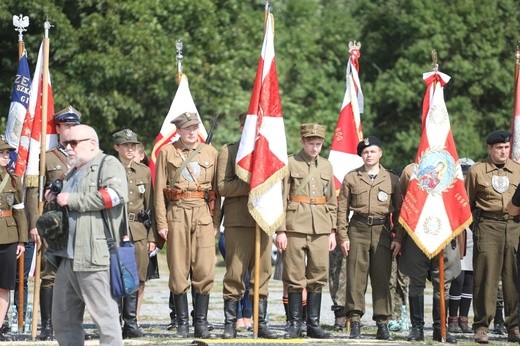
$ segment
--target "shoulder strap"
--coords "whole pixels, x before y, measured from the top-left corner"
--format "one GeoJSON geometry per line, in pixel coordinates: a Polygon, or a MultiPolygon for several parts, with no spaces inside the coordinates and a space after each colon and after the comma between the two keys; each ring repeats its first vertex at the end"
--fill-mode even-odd
{"type": "Polygon", "coordinates": [[[5,175],[2,179],[2,182],[0,184],[0,192],[2,192],[7,184],[8,181],[10,176],[8,172],[7,171],[5,175]]]}
{"type": "Polygon", "coordinates": [[[293,194],[294,196],[298,196],[299,194],[307,184],[314,175],[318,172],[317,167],[316,165],[310,167],[310,171],[308,175],[303,179],[301,183],[296,189],[293,194]]]}
{"type": "Polygon", "coordinates": [[[171,188],[177,182],[179,177],[182,172],[187,166],[202,149],[203,146],[199,144],[196,149],[191,152],[185,160],[182,156],[180,157],[184,159],[178,170],[176,171],[171,184],[171,188]]]}
{"type": "MultiPolygon", "coordinates": [[[[101,212],[104,223],[105,224],[104,231],[106,238],[109,250],[112,254],[117,248],[117,246],[114,240],[114,233],[112,229],[111,224],[108,220],[108,216],[105,209],[104,208],[101,212]]],[[[103,154],[101,161],[99,165],[97,179],[97,184],[98,190],[101,188],[100,183],[100,176],[103,165],[107,157],[107,155],[103,154]]]]}

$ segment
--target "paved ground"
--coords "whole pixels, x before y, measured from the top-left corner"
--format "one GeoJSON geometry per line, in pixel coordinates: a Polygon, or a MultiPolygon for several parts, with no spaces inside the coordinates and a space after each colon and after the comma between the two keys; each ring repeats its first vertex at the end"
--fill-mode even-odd
{"type": "MultiPolygon", "coordinates": [[[[125,340],[125,345],[207,345],[270,344],[329,344],[340,345],[344,344],[371,345],[383,344],[388,345],[412,344],[405,341],[407,332],[393,332],[394,341],[381,342],[375,339],[375,324],[371,319],[372,309],[370,293],[366,294],[367,312],[363,319],[363,340],[349,340],[345,331],[339,332],[333,332],[333,338],[328,340],[305,339],[297,340],[287,340],[283,339],[285,319],[285,314],[282,302],[282,285],[280,281],[270,280],[270,297],[268,309],[270,326],[279,335],[281,339],[273,340],[253,339],[252,332],[243,331],[238,333],[238,339],[229,341],[220,338],[223,328],[223,317],[222,282],[225,269],[220,259],[217,265],[215,285],[211,295],[208,320],[216,326],[214,332],[215,338],[208,340],[196,340],[192,338],[181,340],[175,339],[174,333],[166,330],[169,319],[168,299],[169,293],[167,285],[168,273],[164,256],[160,254],[159,260],[161,278],[147,282],[145,298],[139,321],[145,337],[139,339],[125,340]]],[[[334,322],[334,316],[330,310],[331,302],[329,292],[324,291],[321,315],[322,326],[330,331],[334,322]]],[[[425,302],[426,341],[422,344],[429,345],[438,344],[431,341],[431,296],[432,290],[429,284],[426,291],[425,302]]],[[[57,342],[31,342],[28,335],[16,335],[18,341],[10,343],[1,343],[5,345],[57,345],[57,342]]],[[[473,345],[471,334],[458,334],[459,344],[466,345],[473,345]]],[[[84,319],[88,333],[96,334],[96,329],[87,312],[84,319]]],[[[508,344],[505,336],[490,335],[493,345],[508,344]]],[[[100,342],[96,339],[87,341],[85,345],[96,345],[100,342]]]]}

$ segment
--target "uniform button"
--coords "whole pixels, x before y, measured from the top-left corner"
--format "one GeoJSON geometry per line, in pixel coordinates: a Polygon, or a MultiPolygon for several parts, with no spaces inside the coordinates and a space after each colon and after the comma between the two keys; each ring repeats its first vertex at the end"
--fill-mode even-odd
{"type": "Polygon", "coordinates": [[[133,191],[128,192],[131,194],[133,194],[133,191]]]}

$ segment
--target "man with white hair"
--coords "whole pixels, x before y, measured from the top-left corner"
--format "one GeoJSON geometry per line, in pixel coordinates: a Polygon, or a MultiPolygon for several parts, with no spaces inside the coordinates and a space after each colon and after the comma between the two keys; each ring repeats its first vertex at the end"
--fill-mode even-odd
{"type": "MultiPolygon", "coordinates": [[[[55,255],[61,257],[55,283],[52,320],[57,341],[61,345],[84,345],[83,313],[86,306],[99,330],[101,345],[123,345],[117,302],[110,294],[109,255],[102,212],[106,211],[111,230],[119,230],[124,216],[124,205],[127,201],[128,187],[124,168],[116,157],[103,154],[99,147],[98,137],[94,128],[84,125],[78,125],[70,129],[62,143],[66,149],[71,170],[65,177],[62,192],[55,197],[58,204],[63,207],[67,206],[69,211],[68,224],[68,240],[66,248],[56,251],[55,255]]],[[[118,243],[120,239],[120,234],[114,234],[114,240],[118,243]]],[[[48,198],[55,198],[48,194],[48,198]]]]}

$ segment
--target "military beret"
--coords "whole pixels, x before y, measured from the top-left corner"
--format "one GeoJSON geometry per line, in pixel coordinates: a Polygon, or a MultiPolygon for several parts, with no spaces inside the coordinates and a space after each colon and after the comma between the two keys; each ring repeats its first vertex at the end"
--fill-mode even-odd
{"type": "Polygon", "coordinates": [[[463,157],[465,158],[460,158],[459,160],[461,167],[462,171],[465,172],[475,163],[472,159],[463,157]]]}
{"type": "Polygon", "coordinates": [[[381,148],[381,143],[380,139],[374,136],[369,136],[358,143],[357,148],[357,152],[358,156],[361,156],[362,151],[366,148],[372,146],[377,146],[381,148]]]}
{"type": "Polygon", "coordinates": [[[54,117],[55,124],[62,123],[69,123],[75,125],[81,124],[80,123],[80,121],[81,113],[76,110],[76,109],[69,105],[69,106],[53,115],[55,116],[54,117]]]}
{"type": "Polygon", "coordinates": [[[131,143],[140,144],[140,143],[137,139],[137,134],[131,130],[129,129],[124,129],[113,134],[114,144],[121,145],[119,144],[131,143]]]}
{"type": "Polygon", "coordinates": [[[506,143],[510,141],[511,136],[510,132],[502,130],[498,130],[491,132],[486,139],[486,144],[491,145],[499,143],[506,143]]]}
{"type": "Polygon", "coordinates": [[[2,135],[0,135],[0,150],[7,150],[5,149],[12,151],[16,150],[16,148],[12,147],[7,141],[5,137],[2,135]]]}
{"type": "Polygon", "coordinates": [[[325,135],[325,127],[322,125],[315,123],[310,123],[306,124],[301,124],[300,127],[300,134],[301,138],[314,137],[318,137],[324,139],[325,135]]]}
{"type": "Polygon", "coordinates": [[[188,127],[194,125],[199,124],[199,121],[197,113],[189,112],[184,112],[177,117],[173,120],[170,122],[175,125],[177,129],[180,129],[188,127]]]}

